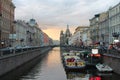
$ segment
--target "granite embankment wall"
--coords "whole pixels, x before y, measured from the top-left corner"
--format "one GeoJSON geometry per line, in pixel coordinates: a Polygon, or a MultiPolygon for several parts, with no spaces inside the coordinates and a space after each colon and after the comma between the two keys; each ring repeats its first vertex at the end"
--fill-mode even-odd
{"type": "Polygon", "coordinates": [[[42,48],[40,48],[32,50],[24,51],[19,53],[15,53],[3,56],[0,56],[0,76],[1,76],[13,70],[14,69],[15,69],[23,64],[24,64],[33,59],[37,57],[38,56],[40,56],[46,54],[45,52],[49,51],[51,48],[52,47],[48,47],[44,48],[40,49],[42,48]]]}
{"type": "Polygon", "coordinates": [[[107,64],[112,68],[115,73],[120,74],[120,52],[116,51],[111,51],[108,53],[104,54],[104,55],[103,59],[105,64],[107,64]]]}

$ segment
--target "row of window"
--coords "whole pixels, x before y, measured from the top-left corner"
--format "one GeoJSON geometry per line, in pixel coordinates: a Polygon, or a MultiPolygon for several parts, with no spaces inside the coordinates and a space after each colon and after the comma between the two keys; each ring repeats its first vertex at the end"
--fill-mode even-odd
{"type": "Polygon", "coordinates": [[[120,13],[120,2],[118,5],[113,8],[114,9],[109,10],[109,16],[113,16],[119,13],[120,13]]]}
{"type": "Polygon", "coordinates": [[[120,24],[120,14],[115,16],[111,18],[110,17],[109,23],[110,21],[110,26],[114,26],[120,24]]]}

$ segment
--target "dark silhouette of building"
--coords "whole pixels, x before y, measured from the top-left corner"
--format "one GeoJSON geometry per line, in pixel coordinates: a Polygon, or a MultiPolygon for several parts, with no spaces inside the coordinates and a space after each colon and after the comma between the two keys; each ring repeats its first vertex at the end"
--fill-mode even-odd
{"type": "Polygon", "coordinates": [[[63,45],[61,46],[65,45],[69,45],[69,38],[73,35],[70,33],[69,26],[68,24],[67,27],[67,28],[64,34],[63,30],[61,31],[60,36],[60,45],[63,45]]]}

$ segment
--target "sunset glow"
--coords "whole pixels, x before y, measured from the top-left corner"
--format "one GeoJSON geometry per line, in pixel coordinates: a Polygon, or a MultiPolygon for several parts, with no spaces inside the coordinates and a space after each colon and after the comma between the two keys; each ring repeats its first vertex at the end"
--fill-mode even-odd
{"type": "MultiPolygon", "coordinates": [[[[59,40],[60,36],[60,32],[62,29],[65,33],[66,27],[63,28],[48,28],[44,30],[43,31],[47,34],[54,40],[59,40]]],[[[70,28],[71,33],[73,33],[74,32],[76,27],[71,27],[73,28],[70,28]]]]}

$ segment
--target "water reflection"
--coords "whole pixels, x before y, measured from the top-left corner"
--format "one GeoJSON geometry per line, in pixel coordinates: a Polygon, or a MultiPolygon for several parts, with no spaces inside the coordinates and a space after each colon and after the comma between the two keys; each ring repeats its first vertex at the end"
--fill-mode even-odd
{"type": "Polygon", "coordinates": [[[72,80],[79,79],[83,80],[82,79],[88,80],[88,74],[76,72],[66,72],[67,78],[67,80],[72,80]]]}
{"type": "MultiPolygon", "coordinates": [[[[29,68],[31,69],[27,69],[30,67],[30,64],[27,64],[26,67],[21,66],[25,69],[24,70],[22,69],[19,70],[19,72],[15,72],[12,76],[10,74],[9,78],[7,75],[5,78],[6,79],[1,79],[0,77],[0,80],[119,80],[120,78],[120,76],[114,73],[107,74],[105,73],[99,73],[95,70],[97,69],[87,69],[83,72],[82,70],[82,72],[80,71],[74,72],[76,71],[65,71],[65,70],[62,64],[61,57],[61,53],[62,53],[59,47],[55,47],[57,48],[54,48],[43,57],[42,57],[39,59],[37,59],[37,62],[39,62],[37,65],[33,65],[35,66],[31,68],[33,69],[29,68]],[[21,74],[20,75],[20,76],[15,76],[15,74],[20,74],[18,73],[25,73],[23,74],[22,75],[21,77],[21,74]],[[25,71],[26,70],[28,71],[25,71]]],[[[30,63],[32,63],[36,62],[36,60],[32,62],[30,63]]]]}
{"type": "Polygon", "coordinates": [[[111,73],[93,73],[95,74],[91,73],[87,73],[81,72],[83,73],[79,72],[66,72],[66,76],[67,80],[117,80],[119,79],[115,79],[115,75],[111,73]]]}
{"type": "Polygon", "coordinates": [[[55,48],[49,52],[47,56],[45,56],[43,60],[42,60],[40,64],[39,64],[35,67],[34,68],[34,69],[30,71],[27,75],[23,76],[22,76],[20,80],[66,80],[66,77],[64,69],[61,63],[60,50],[60,48],[55,48]]]}

